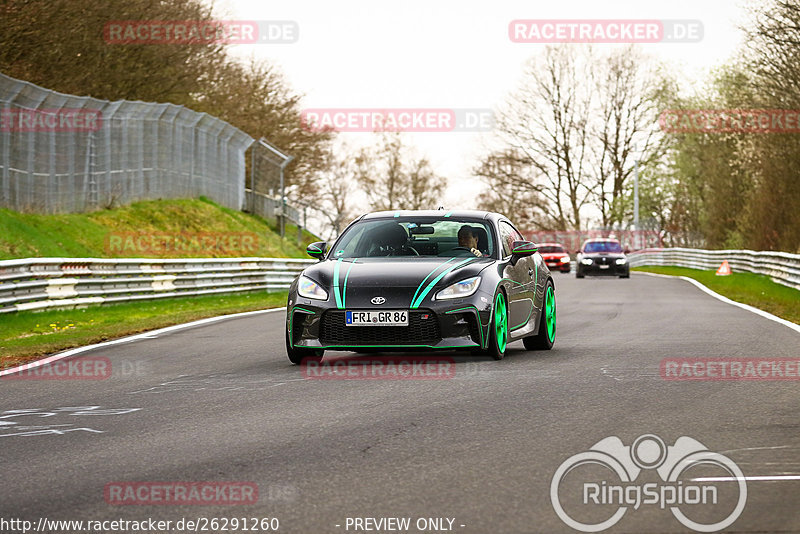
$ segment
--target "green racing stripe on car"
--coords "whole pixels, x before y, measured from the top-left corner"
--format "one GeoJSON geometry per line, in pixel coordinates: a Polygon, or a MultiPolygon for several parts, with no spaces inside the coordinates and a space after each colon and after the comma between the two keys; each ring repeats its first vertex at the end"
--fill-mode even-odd
{"type": "Polygon", "coordinates": [[[455,269],[472,261],[477,258],[468,258],[444,270],[426,286],[425,290],[420,293],[416,300],[412,302],[411,308],[414,309],[418,308],[425,296],[432,290],[436,283],[447,274],[455,269]]]}
{"type": "Polygon", "coordinates": [[[349,275],[350,271],[357,260],[357,258],[354,258],[351,263],[346,273],[343,285],[342,292],[342,308],[346,307],[345,306],[346,300],[346,292],[347,282],[349,275]]]}
{"type": "Polygon", "coordinates": [[[418,294],[427,280],[439,269],[445,265],[446,265],[456,258],[450,258],[450,259],[436,266],[423,280],[419,285],[414,294],[411,301],[413,308],[413,304],[416,299],[418,294]]]}
{"type": "Polygon", "coordinates": [[[338,279],[339,281],[339,271],[342,258],[339,258],[336,263],[334,268],[333,279],[333,287],[336,304],[338,309],[342,309],[343,306],[339,290],[338,279]]]}

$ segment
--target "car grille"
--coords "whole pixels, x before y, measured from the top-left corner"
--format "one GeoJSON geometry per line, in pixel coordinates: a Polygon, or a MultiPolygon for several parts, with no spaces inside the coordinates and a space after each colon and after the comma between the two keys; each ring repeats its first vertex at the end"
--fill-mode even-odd
{"type": "Polygon", "coordinates": [[[428,310],[415,310],[409,312],[409,326],[345,326],[345,311],[331,310],[323,314],[320,327],[320,342],[325,345],[355,346],[364,345],[386,345],[390,346],[399,345],[435,344],[441,340],[440,326],[436,315],[428,310]],[[424,315],[429,317],[423,320],[424,315]]]}

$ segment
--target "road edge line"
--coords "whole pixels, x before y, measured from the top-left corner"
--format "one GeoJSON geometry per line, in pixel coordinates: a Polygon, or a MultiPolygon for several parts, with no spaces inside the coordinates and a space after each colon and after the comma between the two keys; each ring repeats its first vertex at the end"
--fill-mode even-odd
{"type": "Polygon", "coordinates": [[[739,302],[735,301],[715,292],[698,281],[690,277],[679,275],[668,275],[657,273],[653,273],[642,271],[635,271],[632,273],[656,277],[676,279],[684,280],[694,285],[704,292],[721,301],[754,313],[762,317],[773,321],[788,327],[796,332],[800,333],[800,325],[774,315],[758,308],[739,302]]]}
{"type": "Polygon", "coordinates": [[[235,318],[286,310],[286,307],[279,307],[217,316],[205,318],[190,322],[173,325],[154,330],[147,331],[113,340],[75,348],[11,368],[0,371],[0,377],[32,369],[78,354],[99,348],[145,339],[151,339],[159,335],[196,326],[200,326],[231,318],[235,318]]]}

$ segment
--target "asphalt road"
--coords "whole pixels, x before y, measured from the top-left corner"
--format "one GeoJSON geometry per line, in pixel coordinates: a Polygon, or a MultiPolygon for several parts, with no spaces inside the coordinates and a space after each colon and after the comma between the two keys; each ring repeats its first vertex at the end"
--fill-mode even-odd
{"type": "MultiPolygon", "coordinates": [[[[613,435],[629,446],[640,434],[656,434],[669,446],[685,435],[730,458],[748,478],[800,475],[800,393],[797,381],[674,381],[661,378],[659,367],[663,358],[798,358],[800,335],[786,327],[715,299],[684,281],[635,275],[630,279],[575,279],[573,275],[555,274],[558,308],[558,335],[552,352],[526,352],[518,341],[501,362],[459,355],[453,374],[442,380],[308,380],[284,357],[282,312],[232,319],[89,352],[82,357],[108,358],[114,372],[108,380],[0,380],[0,518],[81,520],[275,517],[280,520],[280,532],[325,533],[355,532],[347,518],[409,517],[415,533],[418,518],[450,518],[454,533],[574,532],[555,512],[550,497],[551,480],[562,462],[613,435]],[[232,506],[113,505],[104,498],[106,484],[124,481],[244,481],[258,485],[258,503],[232,506]]],[[[800,532],[800,480],[750,480],[744,510],[727,532],[800,532]]],[[[690,532],[668,509],[644,505],[630,508],[610,532],[690,532]]],[[[726,497],[736,482],[719,482],[726,497]]]]}

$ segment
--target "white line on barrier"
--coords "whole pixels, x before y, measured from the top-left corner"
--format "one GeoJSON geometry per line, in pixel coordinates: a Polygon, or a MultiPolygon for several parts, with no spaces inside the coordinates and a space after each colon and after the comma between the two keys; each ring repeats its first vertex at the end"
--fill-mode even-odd
{"type": "Polygon", "coordinates": [[[706,293],[723,302],[733,305],[751,312],[770,320],[774,321],[790,328],[800,333],[800,325],[794,323],[776,316],[758,308],[732,300],[715,292],[696,280],[692,278],[684,276],[678,276],[668,275],[638,271],[634,271],[634,274],[640,274],[649,276],[684,280],[694,285],[706,293]]]}
{"type": "Polygon", "coordinates": [[[0,376],[17,373],[44,365],[91,350],[99,348],[145,339],[152,339],[160,335],[183,329],[212,323],[231,318],[236,318],[285,310],[285,307],[281,307],[218,316],[202,319],[195,321],[171,326],[109,341],[76,348],[12,368],[0,371],[0,376]]]}

